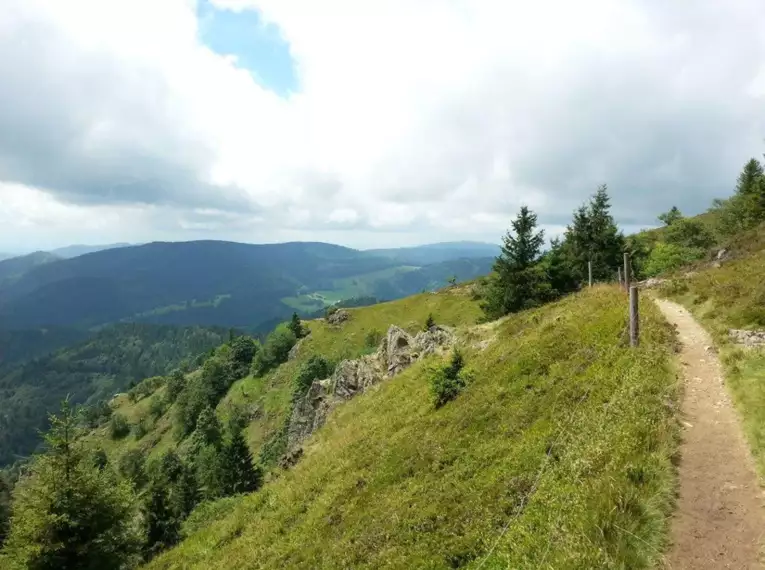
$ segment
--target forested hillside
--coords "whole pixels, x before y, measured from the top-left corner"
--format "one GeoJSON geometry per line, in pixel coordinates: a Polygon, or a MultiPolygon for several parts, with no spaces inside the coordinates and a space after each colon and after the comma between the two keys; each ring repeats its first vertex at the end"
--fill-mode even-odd
{"type": "Polygon", "coordinates": [[[296,243],[261,245],[208,241],[202,242],[157,243],[99,251],[25,270],[0,287],[0,324],[6,328],[64,326],[86,328],[123,321],[163,324],[232,326],[256,330],[264,323],[289,316],[293,310],[311,312],[343,299],[368,295],[385,299],[396,298],[445,285],[452,278],[462,281],[487,273],[492,259],[444,259],[461,253],[442,248],[438,250],[437,263],[419,265],[338,246],[318,243],[296,243]]]}
{"type": "Polygon", "coordinates": [[[32,453],[40,441],[38,430],[47,429],[47,415],[58,410],[61,401],[68,397],[72,404],[94,404],[128,388],[131,382],[137,382],[147,377],[166,373],[186,362],[190,363],[201,354],[220,344],[229,335],[227,330],[196,327],[185,328],[150,325],[124,324],[106,328],[82,343],[10,368],[0,369],[0,467],[32,453]]]}

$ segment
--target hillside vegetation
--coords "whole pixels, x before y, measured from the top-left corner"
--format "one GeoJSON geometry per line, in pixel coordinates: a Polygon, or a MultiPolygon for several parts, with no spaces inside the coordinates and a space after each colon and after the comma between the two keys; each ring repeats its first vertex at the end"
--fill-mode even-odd
{"type": "MultiPolygon", "coordinates": [[[[602,287],[493,324],[460,328],[459,338],[470,380],[464,392],[454,401],[434,410],[429,391],[429,377],[445,358],[437,355],[420,362],[372,392],[344,404],[306,446],[302,460],[254,494],[204,511],[204,520],[181,546],[158,557],[148,568],[462,568],[551,567],[556,568],[649,567],[661,549],[672,490],[672,466],[676,432],[671,410],[677,388],[671,362],[673,334],[650,305],[646,306],[642,346],[637,350],[628,349],[625,336],[626,299],[616,288],[602,287]]],[[[314,345],[301,347],[299,362],[318,349],[343,355],[346,339],[358,339],[366,326],[384,326],[392,315],[366,314],[376,307],[356,311],[344,334],[314,328],[314,345]]]]}
{"type": "Polygon", "coordinates": [[[130,383],[136,383],[145,378],[166,373],[187,361],[195,358],[223,342],[228,335],[227,330],[196,327],[185,328],[150,325],[125,324],[107,328],[81,343],[13,367],[1,369],[0,378],[0,467],[32,453],[40,441],[39,430],[48,429],[47,415],[59,410],[60,402],[68,397],[72,404],[95,404],[100,400],[108,400],[116,393],[127,389],[130,383]]]}

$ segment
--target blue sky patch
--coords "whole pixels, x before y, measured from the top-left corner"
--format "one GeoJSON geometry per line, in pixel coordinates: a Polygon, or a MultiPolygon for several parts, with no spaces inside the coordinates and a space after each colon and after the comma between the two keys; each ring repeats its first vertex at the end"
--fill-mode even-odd
{"type": "Polygon", "coordinates": [[[217,9],[207,0],[200,0],[198,7],[201,41],[214,51],[222,55],[235,55],[240,67],[248,70],[259,84],[283,97],[298,89],[294,62],[289,51],[289,44],[283,40],[276,25],[264,23],[257,11],[249,10],[238,12],[217,9]]]}

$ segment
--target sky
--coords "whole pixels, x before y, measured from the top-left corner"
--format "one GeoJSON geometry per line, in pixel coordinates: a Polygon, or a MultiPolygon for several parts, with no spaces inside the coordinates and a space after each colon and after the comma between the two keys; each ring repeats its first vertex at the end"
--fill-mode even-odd
{"type": "Polygon", "coordinates": [[[656,225],[656,215],[675,204],[688,214],[703,212],[715,197],[729,196],[744,162],[765,152],[765,3],[760,0],[536,0],[89,0],[0,0],[0,251],[21,252],[79,243],[145,242],[156,240],[226,239],[246,242],[323,241],[364,248],[459,240],[499,241],[522,204],[532,207],[549,237],[561,233],[576,208],[601,184],[608,183],[616,219],[625,231],[656,225]]]}

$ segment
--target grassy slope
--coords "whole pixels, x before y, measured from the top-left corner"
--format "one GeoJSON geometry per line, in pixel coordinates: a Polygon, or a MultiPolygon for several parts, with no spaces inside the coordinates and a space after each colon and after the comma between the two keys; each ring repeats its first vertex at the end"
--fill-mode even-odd
{"type": "MultiPolygon", "coordinates": [[[[457,400],[433,411],[428,393],[427,372],[442,357],[432,356],[369,393],[341,406],[306,446],[304,459],[253,495],[226,501],[205,527],[179,546],[154,560],[149,568],[528,568],[649,567],[659,557],[672,496],[673,472],[670,460],[676,446],[676,427],[671,411],[677,385],[671,364],[672,332],[649,303],[644,306],[643,343],[637,351],[625,347],[626,301],[615,288],[600,287],[544,308],[518,315],[494,324],[460,328],[460,337],[473,381],[457,400]]],[[[316,322],[297,359],[263,380],[246,379],[230,391],[230,398],[247,398],[263,407],[249,434],[254,447],[282,422],[289,381],[299,362],[315,351],[336,358],[362,352],[364,331],[397,323],[415,330],[431,310],[445,324],[469,324],[478,314],[474,303],[455,292],[419,297],[353,311],[354,318],[339,331],[316,322]]]]}
{"type": "Polygon", "coordinates": [[[755,231],[739,236],[728,245],[735,258],[718,268],[707,267],[688,278],[671,282],[663,289],[663,293],[688,307],[704,324],[711,332],[719,348],[726,371],[726,378],[737,408],[742,415],[745,431],[759,468],[760,475],[765,477],[765,353],[761,350],[746,350],[732,345],[728,339],[728,328],[765,328],[765,226],[755,231]]]}
{"type": "MultiPolygon", "coordinates": [[[[245,406],[254,411],[255,418],[247,428],[248,441],[256,457],[263,444],[279,433],[291,410],[292,380],[300,366],[313,354],[321,354],[334,360],[358,357],[365,349],[365,336],[368,331],[374,329],[384,333],[389,325],[395,323],[413,332],[421,328],[431,312],[439,323],[455,326],[474,324],[482,314],[476,302],[470,299],[469,286],[449,288],[436,294],[429,293],[358,309],[347,309],[352,317],[340,328],[333,327],[320,320],[307,323],[312,332],[310,336],[303,340],[296,359],[288,362],[261,378],[248,377],[235,383],[218,407],[219,416],[225,420],[231,405],[245,406]]],[[[133,403],[124,395],[114,400],[114,411],[125,416],[131,425],[143,417],[149,422],[150,428],[147,434],[138,441],[132,434],[116,442],[108,437],[108,424],[87,435],[90,445],[104,449],[112,462],[118,461],[120,456],[131,449],[143,449],[149,458],[156,458],[176,445],[172,427],[173,406],[153,424],[148,417],[152,400],[163,396],[164,388],[160,388],[156,393],[133,403]]]]}

